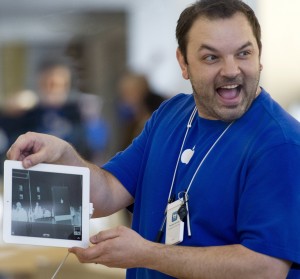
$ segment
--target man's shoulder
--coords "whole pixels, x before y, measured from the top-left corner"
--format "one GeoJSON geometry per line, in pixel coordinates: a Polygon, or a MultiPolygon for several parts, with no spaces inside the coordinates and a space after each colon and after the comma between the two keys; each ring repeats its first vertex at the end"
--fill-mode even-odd
{"type": "Polygon", "coordinates": [[[161,108],[164,110],[178,110],[192,106],[195,106],[194,98],[192,94],[182,93],[176,94],[178,95],[173,96],[164,102],[161,108]]]}
{"type": "Polygon", "coordinates": [[[258,100],[254,105],[249,116],[252,120],[252,123],[257,123],[254,125],[262,127],[261,132],[264,134],[268,134],[274,138],[280,139],[286,141],[291,141],[300,144],[300,122],[298,121],[292,116],[278,103],[265,91],[263,90],[258,100]]]}

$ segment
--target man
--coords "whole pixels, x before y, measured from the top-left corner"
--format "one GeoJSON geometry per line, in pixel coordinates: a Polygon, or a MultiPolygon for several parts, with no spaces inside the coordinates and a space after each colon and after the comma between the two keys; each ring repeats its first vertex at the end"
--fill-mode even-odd
{"type": "Polygon", "coordinates": [[[72,70],[67,60],[57,58],[55,59],[47,59],[41,62],[37,74],[37,95],[39,100],[37,104],[25,113],[22,119],[23,125],[26,127],[22,129],[23,132],[27,127],[27,130],[43,133],[51,134],[61,138],[73,144],[76,148],[82,152],[85,151],[86,136],[84,129],[84,124],[81,113],[78,99],[80,96],[72,86],[72,70]]]}
{"type": "Polygon", "coordinates": [[[297,169],[300,156],[300,125],[281,108],[259,84],[261,47],[259,24],[252,10],[240,0],[205,0],[188,7],[180,16],[177,27],[178,50],[177,55],[184,79],[190,79],[193,89],[193,95],[180,94],[162,104],[147,123],[143,131],[124,152],[119,153],[101,169],[84,161],[69,144],[50,136],[29,133],[20,137],[8,152],[8,158],[21,160],[26,168],[41,162],[59,163],[71,165],[88,166],[91,170],[91,194],[96,211],[95,216],[105,216],[134,203],[132,230],[122,227],[100,232],[91,238],[93,246],[87,249],[75,248],[69,249],[82,262],[98,263],[128,269],[126,278],[256,278],[300,278],[296,267],[300,262],[300,223],[297,216],[300,211],[300,175],[297,169]]]}

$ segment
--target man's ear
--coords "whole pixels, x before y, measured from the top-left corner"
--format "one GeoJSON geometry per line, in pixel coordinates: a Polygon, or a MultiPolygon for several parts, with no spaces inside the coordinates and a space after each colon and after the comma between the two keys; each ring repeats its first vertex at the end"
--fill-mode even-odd
{"type": "Polygon", "coordinates": [[[261,63],[259,68],[261,72],[263,69],[263,65],[261,63]]]}
{"type": "Polygon", "coordinates": [[[186,63],[183,55],[179,48],[177,48],[176,52],[176,56],[179,64],[182,71],[182,75],[184,79],[188,80],[189,78],[187,67],[187,64],[186,63]]]}

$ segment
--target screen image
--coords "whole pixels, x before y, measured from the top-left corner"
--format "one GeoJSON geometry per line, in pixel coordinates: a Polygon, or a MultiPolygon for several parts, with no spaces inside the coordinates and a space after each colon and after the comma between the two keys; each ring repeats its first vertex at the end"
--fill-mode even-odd
{"type": "Polygon", "coordinates": [[[61,239],[82,240],[82,197],[83,179],[82,175],[39,171],[33,170],[12,169],[12,206],[11,235],[61,239]]]}

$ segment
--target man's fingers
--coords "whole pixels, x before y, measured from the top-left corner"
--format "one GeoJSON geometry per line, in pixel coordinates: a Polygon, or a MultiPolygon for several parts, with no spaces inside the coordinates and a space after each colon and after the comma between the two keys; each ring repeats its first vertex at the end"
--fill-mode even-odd
{"type": "MultiPolygon", "coordinates": [[[[15,142],[10,148],[7,152],[7,154],[6,154],[8,159],[13,160],[23,161],[28,155],[32,154],[32,151],[35,145],[35,141],[31,138],[33,133],[28,132],[29,133],[19,136],[15,142]]],[[[25,164],[29,165],[33,163],[31,162],[26,162],[25,164]]]]}
{"type": "Polygon", "coordinates": [[[91,237],[90,240],[91,243],[96,244],[98,243],[106,240],[115,238],[119,236],[122,232],[122,226],[119,226],[119,227],[107,230],[102,231],[91,237]]]}
{"type": "Polygon", "coordinates": [[[71,253],[75,254],[78,259],[81,263],[96,263],[98,258],[98,261],[100,256],[101,258],[101,251],[100,251],[98,246],[93,246],[87,248],[73,247],[68,250],[71,253]]]}

